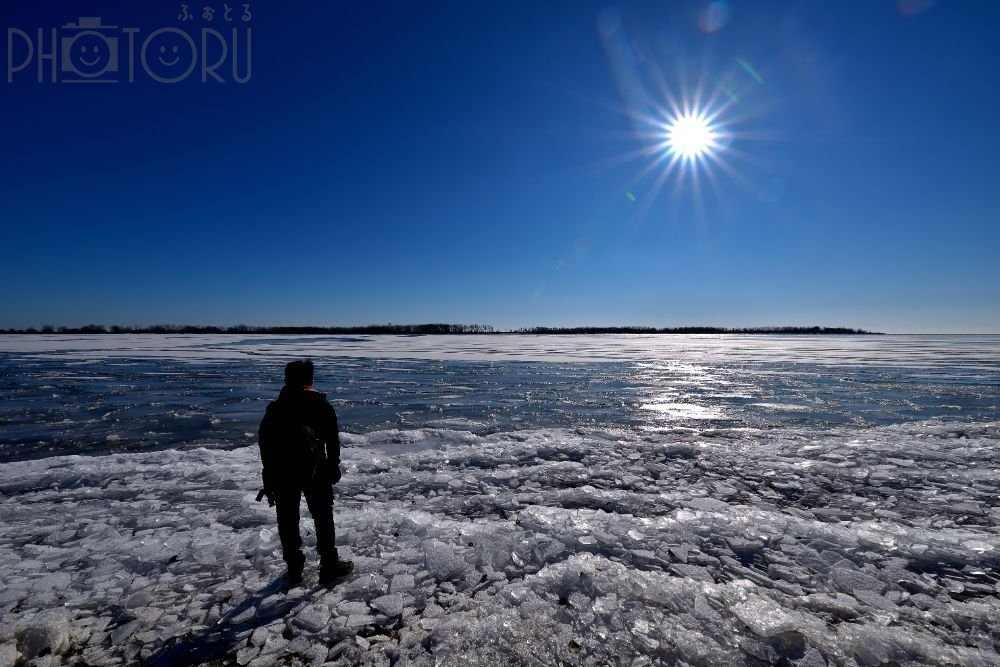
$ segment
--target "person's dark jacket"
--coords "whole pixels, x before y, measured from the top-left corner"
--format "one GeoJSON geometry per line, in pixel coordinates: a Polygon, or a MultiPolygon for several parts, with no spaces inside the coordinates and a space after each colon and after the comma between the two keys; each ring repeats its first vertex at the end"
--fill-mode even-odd
{"type": "Polygon", "coordinates": [[[313,473],[313,462],[305,460],[300,452],[290,451],[284,440],[297,424],[308,426],[325,445],[326,460],[318,473],[334,484],[340,480],[340,445],[338,424],[335,409],[326,399],[325,394],[309,389],[285,386],[281,391],[278,398],[269,404],[259,429],[259,440],[263,470],[264,488],[275,492],[280,486],[291,484],[300,486],[309,481],[303,478],[313,473]]]}

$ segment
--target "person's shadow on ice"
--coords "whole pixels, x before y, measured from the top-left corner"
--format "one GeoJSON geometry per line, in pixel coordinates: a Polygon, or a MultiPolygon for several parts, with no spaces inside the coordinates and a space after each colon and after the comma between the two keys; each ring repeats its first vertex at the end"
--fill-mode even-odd
{"type": "Polygon", "coordinates": [[[287,576],[283,574],[246,598],[209,627],[194,633],[178,637],[156,651],[146,659],[141,659],[140,665],[155,667],[169,667],[204,663],[233,654],[240,648],[246,645],[250,634],[258,627],[266,626],[273,621],[286,616],[289,611],[309,598],[313,591],[306,589],[304,597],[290,598],[283,595],[265,605],[265,601],[287,590],[287,576]]]}

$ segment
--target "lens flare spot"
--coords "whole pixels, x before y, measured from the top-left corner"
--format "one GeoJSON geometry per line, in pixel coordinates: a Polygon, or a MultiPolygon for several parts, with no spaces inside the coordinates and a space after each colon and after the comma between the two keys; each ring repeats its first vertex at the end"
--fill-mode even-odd
{"type": "Polygon", "coordinates": [[[707,33],[712,33],[718,31],[728,23],[730,16],[730,9],[727,3],[720,0],[716,0],[708,4],[699,15],[699,26],[701,30],[707,33]]]}
{"type": "Polygon", "coordinates": [[[935,0],[897,0],[897,6],[901,14],[905,16],[912,16],[928,11],[933,5],[935,0]]]}
{"type": "Polygon", "coordinates": [[[765,82],[762,76],[745,60],[741,58],[736,58],[736,63],[752,78],[760,85],[764,85],[765,82]]]}

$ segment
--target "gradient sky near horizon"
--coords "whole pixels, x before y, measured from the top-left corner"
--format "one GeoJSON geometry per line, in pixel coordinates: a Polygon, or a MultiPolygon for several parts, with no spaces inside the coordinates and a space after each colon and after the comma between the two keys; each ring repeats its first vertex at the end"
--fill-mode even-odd
{"type": "MultiPolygon", "coordinates": [[[[894,332],[1000,332],[1000,94],[996,86],[1000,4],[941,0],[560,2],[413,1],[279,2],[252,2],[252,78],[245,85],[190,79],[167,85],[140,74],[134,83],[38,83],[36,66],[1,79],[0,327],[98,324],[319,324],[478,322],[504,327],[532,325],[839,325],[894,332]],[[650,133],[680,99],[711,114],[724,139],[714,159],[670,170],[650,133]]],[[[136,27],[140,41],[159,28],[221,29],[222,1],[189,2],[196,19],[179,22],[182,2],[67,0],[52,3],[6,2],[0,10],[3,26],[34,34],[94,15],[108,25],[136,27]],[[220,13],[210,25],[200,15],[204,4],[220,13]]]]}

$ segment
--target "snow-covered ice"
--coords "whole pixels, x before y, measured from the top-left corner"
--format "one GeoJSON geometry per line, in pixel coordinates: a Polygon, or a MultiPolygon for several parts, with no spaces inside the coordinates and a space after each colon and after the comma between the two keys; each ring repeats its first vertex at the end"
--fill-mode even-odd
{"type": "Polygon", "coordinates": [[[494,336],[432,337],[382,336],[4,336],[0,342],[0,665],[509,665],[1000,665],[1000,337],[494,336]],[[303,511],[308,563],[304,586],[285,592],[274,510],[254,501],[260,482],[255,433],[264,405],[278,390],[282,362],[309,354],[342,420],[345,469],[335,504],[338,546],[356,570],[331,590],[318,587],[312,523],[303,511]]]}
{"type": "MultiPolygon", "coordinates": [[[[7,463],[0,472],[0,659],[37,659],[33,664],[180,664],[226,658],[240,664],[758,664],[1000,664],[1000,473],[997,456],[1000,424],[927,421],[868,428],[745,430],[740,441],[692,431],[688,435],[549,429],[481,435],[444,431],[411,434],[437,441],[437,447],[389,454],[376,443],[396,435],[378,432],[345,436],[345,471],[336,502],[338,544],[357,566],[350,578],[330,590],[317,587],[314,559],[303,586],[284,594],[273,510],[253,499],[258,486],[258,455],[253,447],[62,457],[7,463]]],[[[315,542],[305,519],[306,547],[315,542]]]]}

